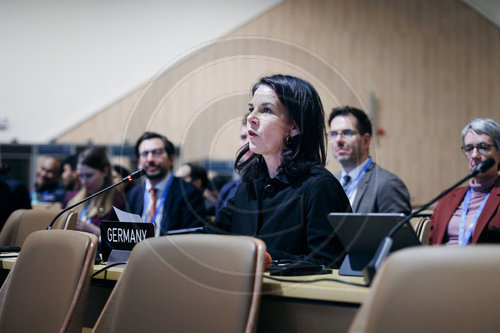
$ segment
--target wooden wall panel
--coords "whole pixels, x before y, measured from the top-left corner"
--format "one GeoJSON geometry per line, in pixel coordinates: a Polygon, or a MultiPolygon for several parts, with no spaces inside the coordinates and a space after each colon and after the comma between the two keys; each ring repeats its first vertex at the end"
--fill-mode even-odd
{"type": "MultiPolygon", "coordinates": [[[[164,133],[182,147],[182,159],[186,161],[207,158],[232,160],[237,146],[239,120],[245,111],[251,85],[262,75],[281,72],[302,76],[318,88],[327,112],[336,105],[349,104],[368,109],[370,93],[375,96],[376,116],[375,126],[385,133],[374,138],[371,153],[379,164],[401,176],[408,186],[414,204],[423,203],[467,173],[465,160],[459,150],[461,129],[473,116],[489,117],[499,121],[500,89],[500,30],[459,0],[372,0],[287,0],[229,35],[185,57],[159,75],[146,86],[60,137],[59,142],[84,142],[91,137],[95,142],[104,143],[132,142],[146,128],[164,133]],[[105,128],[105,132],[94,129],[105,128]]],[[[340,166],[329,157],[328,168],[335,172],[340,166]]]]}

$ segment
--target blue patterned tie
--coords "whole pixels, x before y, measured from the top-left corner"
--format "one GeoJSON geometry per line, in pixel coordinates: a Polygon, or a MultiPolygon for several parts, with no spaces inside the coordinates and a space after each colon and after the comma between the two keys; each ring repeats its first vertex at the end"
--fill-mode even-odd
{"type": "Polygon", "coordinates": [[[345,175],[343,178],[343,183],[342,185],[345,190],[346,188],[350,182],[351,178],[349,175],[345,175]]]}

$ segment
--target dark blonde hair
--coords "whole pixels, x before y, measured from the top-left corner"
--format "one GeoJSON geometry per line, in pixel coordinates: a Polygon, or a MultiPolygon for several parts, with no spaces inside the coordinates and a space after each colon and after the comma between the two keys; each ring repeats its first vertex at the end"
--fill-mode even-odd
{"type": "MultiPolygon", "coordinates": [[[[111,171],[111,165],[107,156],[105,149],[100,147],[90,147],[78,155],[78,164],[85,165],[100,171],[106,173],[104,181],[103,188],[110,186],[112,182],[111,171]]],[[[88,217],[100,216],[104,216],[112,210],[115,193],[114,189],[98,196],[96,200],[89,206],[88,213],[88,217]]],[[[70,205],[79,201],[88,196],[87,190],[83,187],[67,205],[70,205]]],[[[74,209],[80,214],[83,206],[74,209]]]]}

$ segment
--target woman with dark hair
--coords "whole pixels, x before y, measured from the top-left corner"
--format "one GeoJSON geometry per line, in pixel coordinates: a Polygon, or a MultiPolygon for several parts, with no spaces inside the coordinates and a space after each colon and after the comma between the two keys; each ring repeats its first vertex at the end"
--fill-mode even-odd
{"type": "MultiPolygon", "coordinates": [[[[82,188],[78,191],[68,194],[66,205],[71,205],[99,191],[112,184],[111,165],[106,155],[104,148],[88,148],[78,156],[77,170],[82,188]]],[[[118,221],[112,206],[114,206],[120,209],[125,209],[125,200],[122,193],[114,189],[112,189],[75,208],[79,214],[77,224],[77,230],[89,232],[100,236],[100,225],[102,220],[118,221]]]]}
{"type": "MultiPolygon", "coordinates": [[[[112,182],[115,183],[121,182],[123,178],[127,177],[130,173],[130,171],[126,168],[120,165],[116,164],[115,163],[112,167],[112,182]]],[[[123,193],[125,197],[134,185],[134,183],[132,182],[128,182],[116,187],[117,190],[123,193]]]]}
{"type": "Polygon", "coordinates": [[[471,179],[467,187],[461,187],[452,191],[441,199],[434,210],[431,219],[430,244],[440,244],[464,246],[470,244],[494,242],[499,242],[500,226],[500,178],[497,173],[500,168],[500,124],[491,119],[485,118],[475,118],[466,125],[462,132],[462,150],[464,154],[470,171],[474,170],[480,163],[491,157],[494,161],[493,167],[471,179]]]}
{"type": "Polygon", "coordinates": [[[338,265],[344,253],[343,248],[335,236],[327,218],[329,212],[351,212],[350,204],[342,188],[334,176],[324,168],[326,157],[326,136],[324,112],[320,98],[316,91],[308,82],[292,76],[282,75],[261,78],[253,87],[247,120],[249,142],[240,150],[234,167],[242,177],[243,182],[238,188],[235,195],[219,213],[214,222],[206,225],[205,231],[258,237],[266,242],[268,252],[273,259],[288,259],[332,266],[338,265]],[[251,150],[251,155],[243,158],[251,150]]]}

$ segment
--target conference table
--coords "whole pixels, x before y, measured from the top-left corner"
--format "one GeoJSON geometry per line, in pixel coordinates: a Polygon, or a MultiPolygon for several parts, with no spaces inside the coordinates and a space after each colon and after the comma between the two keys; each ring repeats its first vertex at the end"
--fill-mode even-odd
{"type": "MultiPolygon", "coordinates": [[[[336,282],[330,279],[339,279],[356,283],[364,284],[362,277],[355,277],[339,276],[338,271],[334,270],[329,274],[298,276],[272,276],[284,281],[271,280],[267,272],[264,277],[258,325],[257,332],[346,332],[357,310],[367,294],[370,288],[336,282]]],[[[114,266],[94,276],[91,282],[84,323],[84,327],[93,327],[113,288],[122,273],[125,266],[114,266]]],[[[3,280],[15,262],[15,258],[9,258],[0,260],[1,266],[0,278],[3,280]]],[[[94,265],[95,274],[104,267],[104,265],[94,265]]]]}
{"type": "MultiPolygon", "coordinates": [[[[365,287],[355,286],[332,281],[327,279],[339,279],[361,284],[365,283],[362,277],[339,276],[337,269],[330,274],[299,276],[272,276],[285,281],[271,280],[266,272],[263,281],[263,287],[257,332],[347,332],[349,326],[352,321],[357,310],[367,294],[369,289],[365,287]],[[323,281],[310,282],[319,279],[323,281]]],[[[92,327],[107,299],[114,285],[122,273],[124,266],[115,266],[95,276],[92,281],[87,310],[86,327],[92,327]]],[[[94,273],[105,267],[102,265],[95,265],[94,273]]]]}

